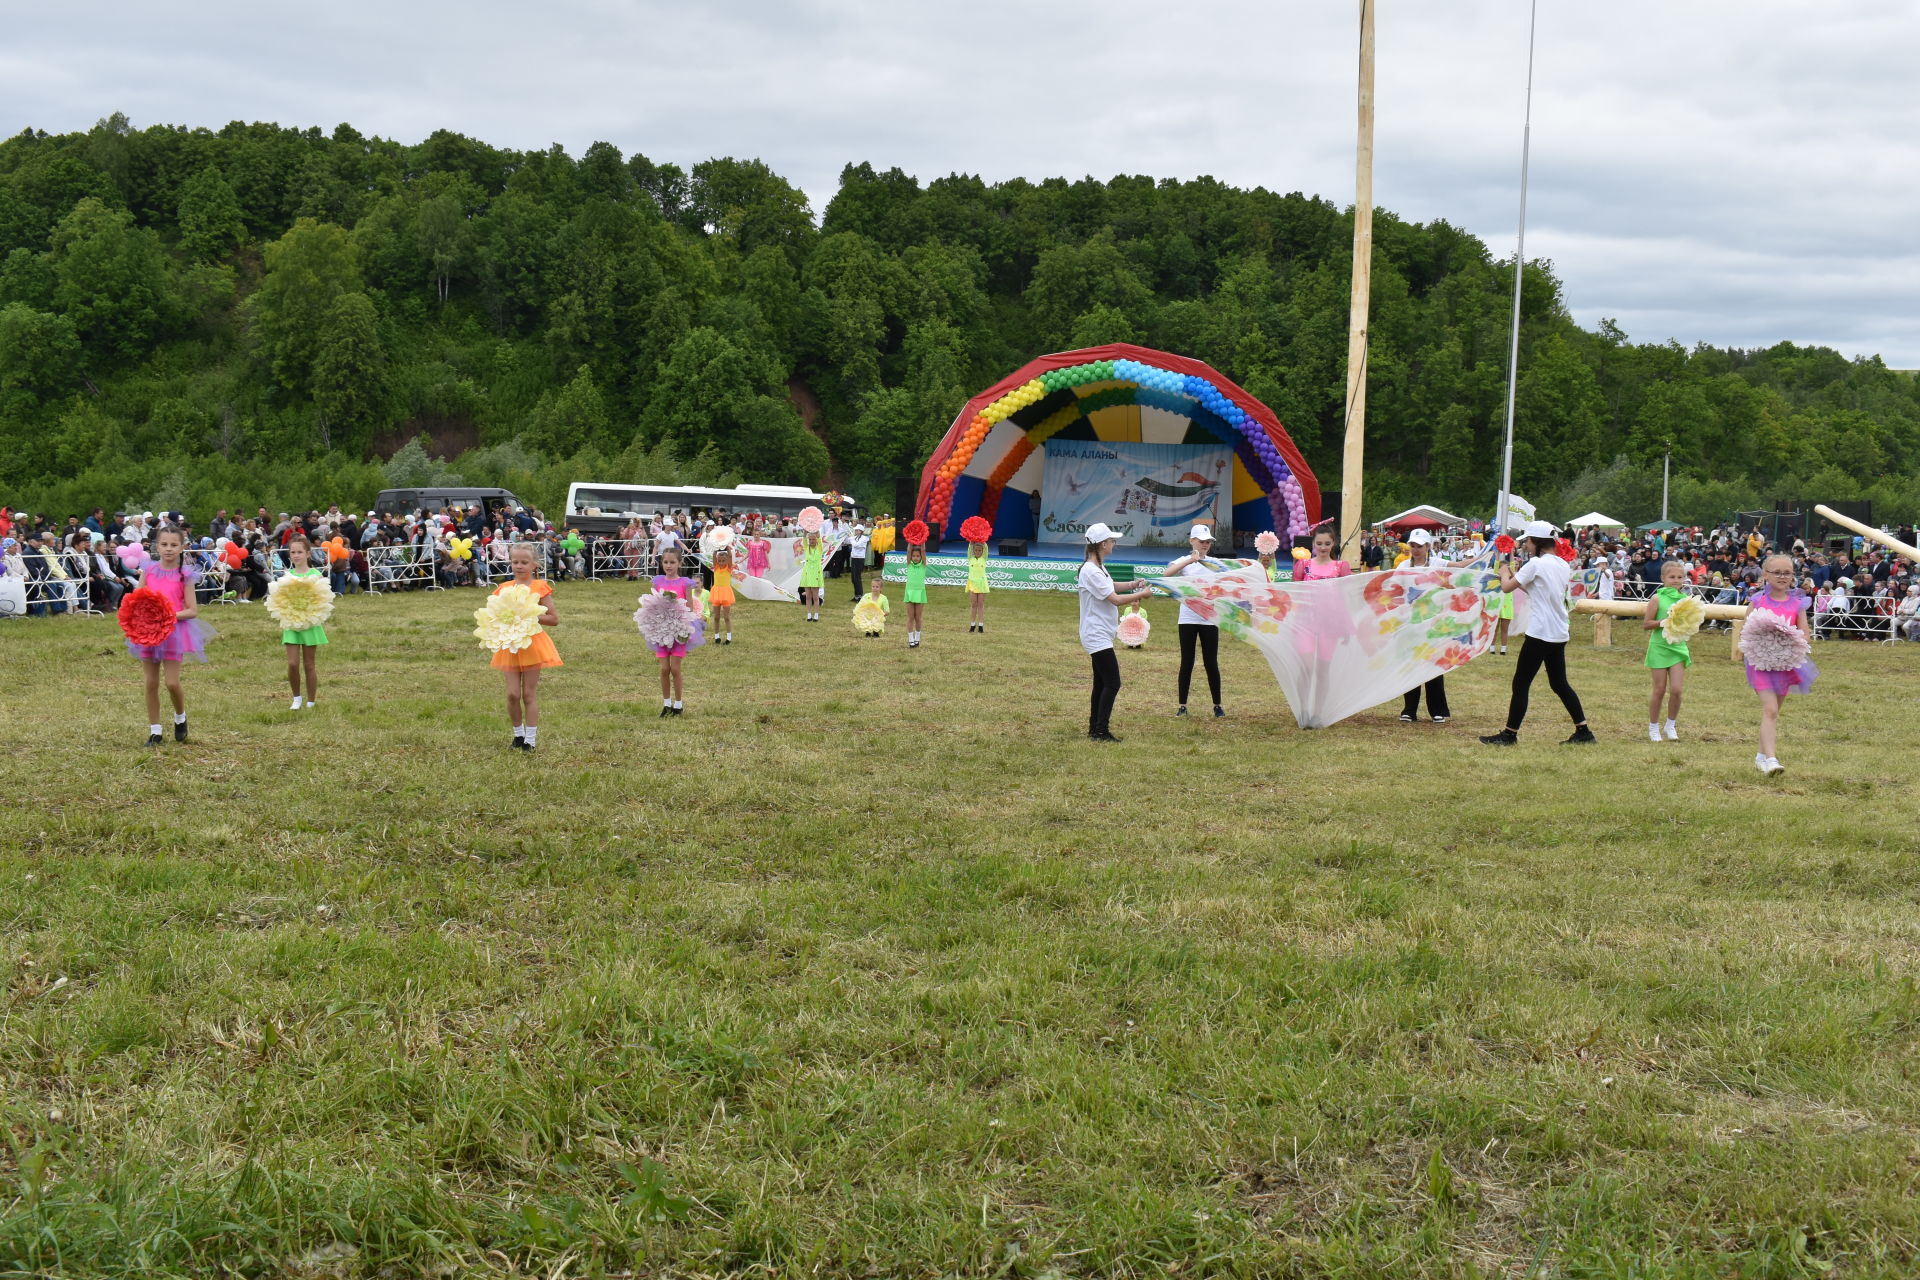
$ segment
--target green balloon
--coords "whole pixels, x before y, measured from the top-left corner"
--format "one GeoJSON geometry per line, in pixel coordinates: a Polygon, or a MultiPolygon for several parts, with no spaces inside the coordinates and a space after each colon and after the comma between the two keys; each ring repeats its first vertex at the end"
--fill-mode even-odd
{"type": "Polygon", "coordinates": [[[569,553],[576,553],[583,548],[584,543],[575,533],[570,533],[561,543],[562,548],[569,553]]]}

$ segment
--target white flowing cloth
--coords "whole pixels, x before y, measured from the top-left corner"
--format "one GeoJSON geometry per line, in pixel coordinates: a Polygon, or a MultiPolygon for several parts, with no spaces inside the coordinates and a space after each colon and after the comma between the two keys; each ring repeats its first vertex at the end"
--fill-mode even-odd
{"type": "MultiPolygon", "coordinates": [[[[1149,585],[1159,593],[1179,599],[1201,617],[1210,617],[1222,631],[1254,645],[1265,656],[1301,728],[1321,728],[1394,698],[1485,653],[1490,645],[1500,605],[1495,552],[1490,548],[1472,562],[1401,568],[1308,582],[1269,583],[1258,561],[1206,561],[1213,575],[1155,579],[1149,585]]],[[[1570,596],[1591,596],[1597,574],[1576,574],[1570,596]]],[[[1524,592],[1516,592],[1514,633],[1524,621],[1524,592]]]]}
{"type": "MultiPolygon", "coordinates": [[[[778,537],[769,539],[768,566],[764,576],[748,576],[745,571],[747,556],[744,538],[736,540],[732,548],[735,566],[732,582],[737,595],[759,601],[797,602],[804,558],[795,552],[800,543],[800,537],[778,537]]],[[[844,536],[832,537],[822,534],[822,564],[829,562],[840,544],[845,541],[844,536]]]]}

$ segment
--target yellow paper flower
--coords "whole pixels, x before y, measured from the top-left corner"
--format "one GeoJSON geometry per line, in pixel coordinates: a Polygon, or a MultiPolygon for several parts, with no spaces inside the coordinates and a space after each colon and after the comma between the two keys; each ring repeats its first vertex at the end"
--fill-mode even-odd
{"type": "Polygon", "coordinates": [[[302,631],[323,625],[330,617],[334,607],[335,596],[327,580],[322,577],[289,576],[281,577],[269,584],[266,601],[266,609],[270,617],[285,630],[302,631]]]}
{"type": "Polygon", "coordinates": [[[1662,635],[1669,644],[1684,644],[1699,631],[1705,620],[1704,607],[1696,597],[1688,596],[1674,603],[1662,624],[1662,635]]]}
{"type": "Polygon", "coordinates": [[[539,620],[546,608],[530,588],[516,583],[503,588],[474,613],[476,627],[473,633],[482,648],[494,652],[503,651],[517,653],[528,647],[539,630],[539,620]]]}
{"type": "Polygon", "coordinates": [[[863,633],[884,631],[887,616],[878,603],[864,599],[855,605],[853,612],[853,623],[854,629],[863,633]]]}

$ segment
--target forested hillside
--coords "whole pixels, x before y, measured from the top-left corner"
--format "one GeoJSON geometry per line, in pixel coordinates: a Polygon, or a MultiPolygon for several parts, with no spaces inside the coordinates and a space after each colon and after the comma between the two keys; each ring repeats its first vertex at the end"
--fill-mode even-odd
{"type": "MultiPolygon", "coordinates": [[[[506,151],[445,131],[416,144],[263,124],[133,129],[117,115],[83,134],[18,133],[0,148],[0,501],[61,514],[92,507],[361,504],[386,482],[448,471],[555,506],[569,479],[837,480],[885,508],[969,394],[1043,350],[1128,339],[1206,359],[1274,407],[1330,490],[1338,490],[1351,217],[1323,198],[1138,177],[990,184],[959,174],[922,185],[900,172],[853,163],[824,211],[760,161],[720,158],[681,168],[597,142],[584,153],[506,151]]],[[[1742,351],[1634,341],[1608,324],[1593,333],[1572,324],[1548,263],[1526,279],[1514,488],[1562,518],[1593,506],[1641,519],[1657,509],[1661,452],[1673,448],[1675,516],[1703,521],[1783,495],[1875,499],[1880,518],[1920,517],[1920,390],[1910,376],[1820,347],[1742,351]]],[[[1445,223],[1410,224],[1383,212],[1376,222],[1368,450],[1368,516],[1422,500],[1484,515],[1496,488],[1511,275],[1481,241],[1445,223]]]]}

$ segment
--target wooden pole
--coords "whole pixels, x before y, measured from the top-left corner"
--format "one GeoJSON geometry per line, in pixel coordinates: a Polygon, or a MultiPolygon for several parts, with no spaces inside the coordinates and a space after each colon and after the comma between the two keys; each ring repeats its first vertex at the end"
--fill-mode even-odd
{"type": "MultiPolygon", "coordinates": [[[[1644,617],[1645,601],[1608,601],[1582,599],[1572,603],[1573,612],[1594,615],[1596,628],[1594,644],[1598,647],[1611,647],[1611,618],[1644,617]],[[1600,623],[1609,621],[1603,640],[1600,623]]],[[[1735,661],[1742,660],[1740,637],[1749,606],[1735,605],[1704,604],[1706,619],[1729,622],[1731,635],[1730,657],[1735,661]]]]}
{"type": "Polygon", "coordinates": [[[1815,504],[1815,511],[1830,521],[1850,529],[1864,538],[1915,562],[1920,564],[1920,549],[1900,541],[1863,523],[1841,514],[1821,504],[1815,504]]]}
{"type": "Polygon", "coordinates": [[[1342,508],[1338,533],[1341,558],[1356,561],[1362,521],[1364,449],[1373,204],[1372,177],[1374,108],[1374,0],[1360,0],[1360,39],[1358,93],[1358,130],[1356,156],[1356,190],[1350,306],[1344,451],[1342,469],[1342,508]]]}

